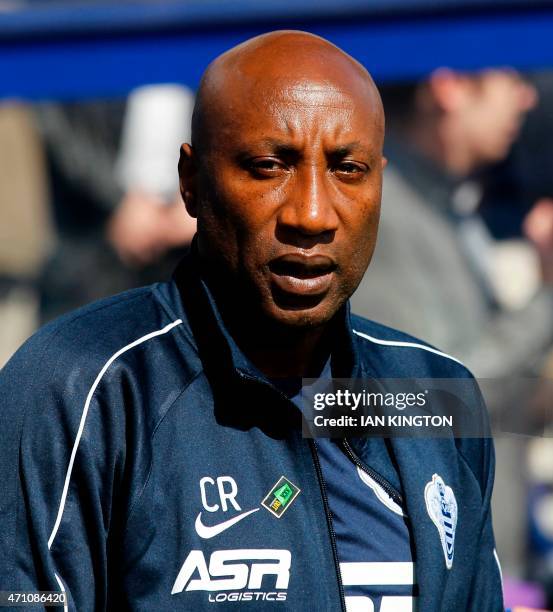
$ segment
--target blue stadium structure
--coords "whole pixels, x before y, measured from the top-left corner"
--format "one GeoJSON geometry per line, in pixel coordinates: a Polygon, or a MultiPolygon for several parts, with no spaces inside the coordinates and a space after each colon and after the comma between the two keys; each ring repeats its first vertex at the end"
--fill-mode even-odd
{"type": "Polygon", "coordinates": [[[379,81],[407,79],[420,76],[440,65],[469,70],[492,65],[511,65],[525,70],[553,65],[553,2],[521,0],[293,0],[260,2],[252,0],[160,0],[154,1],[58,0],[0,0],[0,96],[33,99],[74,99],[90,97],[123,95],[140,84],[155,82],[181,82],[194,88],[206,64],[223,50],[255,34],[280,28],[303,29],[322,35],[360,59],[379,81]]]}

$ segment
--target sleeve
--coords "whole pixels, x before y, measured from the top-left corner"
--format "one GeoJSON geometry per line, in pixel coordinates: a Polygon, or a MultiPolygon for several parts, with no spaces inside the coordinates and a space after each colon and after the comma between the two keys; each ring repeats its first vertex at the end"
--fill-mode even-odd
{"type": "Polygon", "coordinates": [[[482,467],[484,488],[483,492],[482,519],[480,530],[480,545],[474,567],[470,592],[471,610],[477,612],[484,610],[491,612],[504,611],[501,568],[496,550],[492,523],[491,502],[495,465],[493,439],[489,437],[482,440],[484,453],[484,458],[482,467]]]}
{"type": "Polygon", "coordinates": [[[553,337],[553,293],[545,287],[523,309],[511,311],[498,310],[493,313],[482,327],[478,342],[459,356],[465,362],[482,378],[507,377],[512,374],[531,374],[539,370],[544,357],[551,348],[553,337]]]}
{"type": "Polygon", "coordinates": [[[71,351],[64,346],[62,350],[49,340],[29,341],[0,373],[0,475],[3,491],[0,507],[0,591],[64,591],[69,599],[65,610],[101,610],[107,608],[108,590],[108,562],[110,551],[118,545],[111,536],[120,514],[112,493],[122,485],[120,476],[124,471],[124,419],[115,419],[116,410],[108,410],[121,400],[96,385],[99,369],[95,361],[89,364],[76,360],[71,365],[71,351]]]}
{"type": "Polygon", "coordinates": [[[498,612],[504,610],[502,576],[495,545],[491,505],[495,474],[495,455],[494,442],[485,400],[476,381],[468,369],[464,368],[456,374],[465,381],[461,386],[464,398],[463,407],[470,420],[470,427],[466,432],[473,432],[465,436],[456,438],[457,449],[461,458],[472,472],[476,481],[479,485],[481,495],[480,520],[475,519],[472,528],[478,533],[476,554],[471,559],[471,566],[467,568],[467,587],[470,593],[468,610],[472,612],[498,612]],[[476,421],[479,425],[475,428],[476,421]],[[478,437],[473,435],[477,432],[478,437]]]}

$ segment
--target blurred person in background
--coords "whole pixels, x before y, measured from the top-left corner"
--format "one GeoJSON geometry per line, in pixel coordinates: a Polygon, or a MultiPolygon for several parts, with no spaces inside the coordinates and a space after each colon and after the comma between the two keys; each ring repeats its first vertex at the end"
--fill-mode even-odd
{"type": "Polygon", "coordinates": [[[180,144],[190,139],[190,124],[194,101],[193,93],[183,86],[167,84],[141,87],[131,93],[128,100],[116,169],[117,180],[124,194],[108,225],[108,238],[122,261],[132,267],[141,268],[153,264],[169,251],[189,244],[196,229],[196,223],[186,212],[179,192],[178,177],[176,173],[180,144]]]}
{"type": "Polygon", "coordinates": [[[105,224],[123,196],[122,190],[117,184],[113,170],[117,156],[125,108],[125,100],[97,100],[73,102],[42,102],[33,106],[35,120],[41,135],[46,158],[56,239],[56,247],[50,255],[40,279],[40,322],[44,323],[88,301],[125,288],[128,281],[127,274],[104,238],[105,224]]]}
{"type": "Polygon", "coordinates": [[[189,138],[193,93],[181,85],[150,85],[133,90],[127,100],[91,101],[65,104],[51,103],[37,105],[35,112],[46,149],[58,240],[56,249],[49,260],[41,279],[41,321],[45,322],[94,299],[169,277],[194,233],[195,224],[186,213],[174,178],[180,142],[189,138]]]}
{"type": "MultiPolygon", "coordinates": [[[[479,207],[483,192],[482,169],[506,156],[518,134],[525,116],[537,103],[536,90],[511,69],[488,69],[471,75],[443,68],[417,84],[384,88],[383,95],[388,121],[386,154],[389,162],[384,181],[382,214],[378,243],[371,267],[352,299],[353,311],[428,339],[439,348],[460,358],[479,377],[508,377],[536,374],[553,340],[553,301],[551,292],[540,277],[539,253],[523,240],[496,242],[480,216],[479,207]]],[[[507,574],[523,575],[524,543],[525,487],[523,474],[525,443],[500,438],[495,445],[498,458],[495,494],[497,547],[507,574]]],[[[498,411],[505,398],[504,392],[489,408],[498,411]]]]}
{"type": "Polygon", "coordinates": [[[37,328],[39,303],[37,281],[48,254],[53,245],[53,238],[49,204],[47,176],[42,146],[33,122],[32,114],[29,107],[20,103],[6,102],[0,104],[0,368],[20,345],[37,328]]]}
{"type": "Polygon", "coordinates": [[[515,270],[512,256],[509,278],[503,278],[501,257],[478,212],[482,190],[477,173],[485,166],[506,156],[520,128],[523,117],[536,103],[536,91],[516,73],[508,70],[488,70],[469,75],[441,68],[420,84],[384,91],[384,102],[389,116],[386,153],[390,163],[384,183],[383,208],[379,242],[372,267],[352,300],[355,311],[428,339],[445,351],[451,351],[482,377],[499,376],[526,366],[548,347],[553,337],[553,303],[549,292],[539,293],[537,274],[524,264],[535,261],[526,249],[516,253],[524,262],[515,270]],[[398,286],[406,300],[397,300],[398,286]]]}
{"type": "MultiPolygon", "coordinates": [[[[543,276],[551,283],[553,264],[553,71],[547,70],[532,75],[531,79],[539,94],[539,104],[529,115],[520,136],[506,160],[495,167],[488,177],[482,207],[482,214],[494,236],[503,241],[524,236],[531,242],[539,253],[543,276]]],[[[546,427],[543,437],[534,437],[528,441],[528,451],[525,469],[528,483],[528,518],[527,522],[528,538],[528,576],[546,586],[550,608],[553,603],[553,451],[552,427],[550,422],[546,427]]],[[[551,414],[551,399],[550,382],[553,371],[553,354],[549,352],[542,369],[542,383],[539,398],[543,406],[540,411],[551,414]]]]}

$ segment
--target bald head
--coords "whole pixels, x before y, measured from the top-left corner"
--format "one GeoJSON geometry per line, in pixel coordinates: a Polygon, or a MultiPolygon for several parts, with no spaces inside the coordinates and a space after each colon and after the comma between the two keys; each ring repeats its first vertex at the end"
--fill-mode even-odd
{"type": "Polygon", "coordinates": [[[276,92],[308,90],[316,100],[318,90],[321,103],[328,103],[331,92],[347,92],[357,104],[364,105],[371,113],[372,119],[383,135],[384,116],[379,93],[368,71],[357,61],[327,40],[309,33],[297,31],[276,31],[253,38],[233,48],[216,58],[207,68],[202,78],[196,100],[192,123],[192,143],[197,152],[205,151],[213,142],[213,138],[225,130],[225,122],[230,119],[235,121],[246,107],[256,104],[260,113],[273,104],[276,92]]]}

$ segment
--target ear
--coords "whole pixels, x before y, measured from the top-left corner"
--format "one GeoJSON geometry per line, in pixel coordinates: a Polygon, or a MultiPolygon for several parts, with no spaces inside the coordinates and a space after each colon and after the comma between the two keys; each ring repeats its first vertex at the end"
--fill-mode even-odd
{"type": "Polygon", "coordinates": [[[439,68],[430,75],[428,82],[428,88],[435,103],[439,109],[445,112],[453,112],[463,106],[467,96],[470,77],[447,68],[439,68]]]}
{"type": "Polygon", "coordinates": [[[190,144],[185,143],[181,146],[178,166],[179,176],[179,183],[181,195],[187,211],[191,217],[197,218],[197,199],[196,186],[197,170],[194,152],[190,144]]]}

